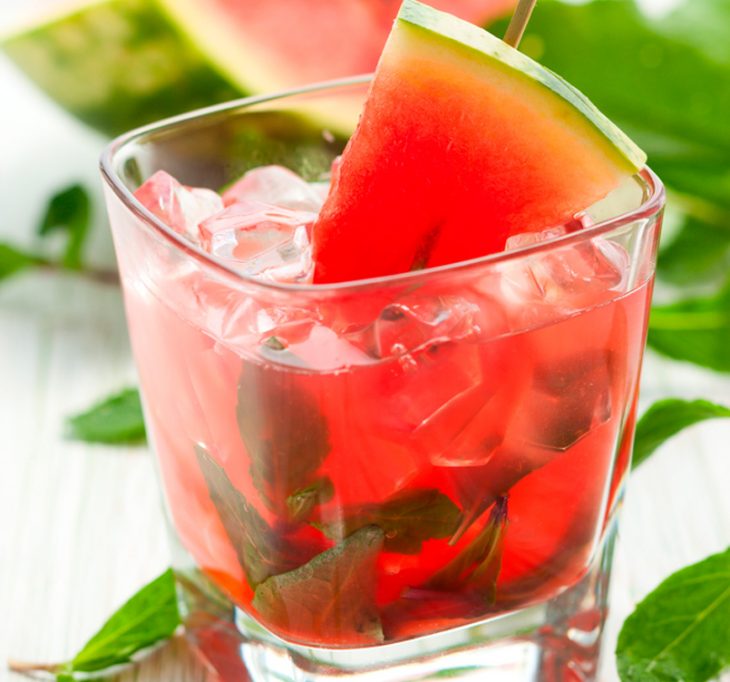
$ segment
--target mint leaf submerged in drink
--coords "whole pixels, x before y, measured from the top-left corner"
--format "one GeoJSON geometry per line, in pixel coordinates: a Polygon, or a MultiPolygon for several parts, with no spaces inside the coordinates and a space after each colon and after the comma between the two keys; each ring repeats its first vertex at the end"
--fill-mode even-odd
{"type": "Polygon", "coordinates": [[[331,480],[327,477],[323,477],[318,479],[311,484],[291,494],[286,501],[290,520],[295,521],[302,521],[306,520],[317,506],[330,500],[334,494],[334,487],[331,480]]]}
{"type": "Polygon", "coordinates": [[[409,554],[414,554],[420,551],[423,541],[450,537],[457,528],[461,516],[460,511],[448,496],[434,489],[401,491],[381,504],[369,504],[344,510],[341,521],[323,526],[317,525],[328,537],[338,540],[365,526],[376,525],[384,531],[384,549],[388,551],[409,554]]]}
{"type": "Polygon", "coordinates": [[[451,561],[431,577],[424,587],[433,590],[460,590],[477,593],[489,604],[493,604],[496,598],[496,583],[501,568],[503,540],[508,521],[507,497],[503,496],[497,500],[482,531],[451,561]]]}
{"type": "Polygon", "coordinates": [[[251,459],[251,473],[254,483],[269,507],[278,513],[287,513],[287,498],[298,490],[305,488],[314,482],[316,472],[330,451],[328,424],[314,397],[303,387],[302,375],[268,366],[246,363],[241,375],[238,390],[237,418],[242,439],[251,459]]]}
{"type": "Polygon", "coordinates": [[[639,604],[633,614],[626,620],[620,633],[616,652],[619,675],[624,682],[660,682],[678,680],[689,682],[704,682],[716,676],[730,664],[730,549],[679,571],[667,579],[639,604]]]}
{"type": "Polygon", "coordinates": [[[197,458],[207,484],[211,500],[215,506],[228,536],[236,552],[249,584],[254,587],[270,576],[287,571],[304,563],[309,558],[305,549],[298,546],[283,528],[281,532],[271,528],[254,507],[232,483],[223,469],[203,446],[197,445],[196,450],[197,458]]]}
{"type": "Polygon", "coordinates": [[[383,641],[383,633],[375,600],[376,592],[376,558],[384,543],[384,532],[376,526],[367,526],[360,529],[332,548],[318,555],[304,565],[292,571],[268,578],[256,588],[253,605],[265,621],[294,635],[300,633],[310,639],[314,632],[329,642],[336,641],[343,644],[376,643],[383,641]]]}

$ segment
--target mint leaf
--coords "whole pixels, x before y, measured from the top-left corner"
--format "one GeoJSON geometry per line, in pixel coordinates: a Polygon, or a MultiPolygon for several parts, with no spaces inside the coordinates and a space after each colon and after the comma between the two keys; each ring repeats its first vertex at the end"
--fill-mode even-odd
{"type": "Polygon", "coordinates": [[[226,532],[237,554],[239,562],[250,585],[254,587],[270,576],[287,571],[305,562],[310,557],[302,555],[300,549],[288,539],[284,531],[277,532],[268,525],[255,508],[231,482],[224,470],[201,445],[195,447],[199,465],[206,481],[210,497],[217,510],[226,532]]]}
{"type": "Polygon", "coordinates": [[[281,515],[287,512],[286,500],[293,493],[312,484],[318,469],[330,450],[328,425],[315,400],[306,387],[307,376],[273,367],[247,363],[241,374],[238,390],[237,417],[241,436],[251,459],[251,472],[254,483],[269,507],[281,515]]]}
{"type": "Polygon", "coordinates": [[[131,444],[144,443],[146,436],[144,420],[139,392],[135,389],[125,389],[119,393],[109,397],[84,412],[68,418],[66,424],[69,437],[78,440],[95,443],[112,444],[131,444]]]}
{"type": "Polygon", "coordinates": [[[82,673],[84,679],[97,675],[101,676],[109,671],[136,661],[141,653],[172,637],[181,624],[181,620],[178,609],[175,579],[172,569],[168,570],[141,589],[116,611],[70,661],[57,664],[40,664],[12,662],[8,665],[11,670],[24,674],[49,673],[55,675],[57,680],[75,680],[75,673],[82,673]]]}
{"type": "Polygon", "coordinates": [[[721,284],[725,281],[730,270],[730,223],[720,226],[688,215],[684,220],[679,230],[672,240],[660,252],[657,264],[657,274],[663,281],[682,286],[693,286],[711,283],[721,284]]]}
{"type": "Polygon", "coordinates": [[[20,272],[35,264],[37,260],[35,257],[9,244],[0,242],[0,281],[20,272]]]}
{"type": "Polygon", "coordinates": [[[643,600],[625,622],[620,633],[616,651],[618,671],[623,682],[704,682],[716,676],[730,664],[730,549],[679,571],[668,578],[643,600]]]}
{"type": "Polygon", "coordinates": [[[46,236],[55,231],[64,231],[67,235],[67,242],[62,261],[65,268],[79,270],[82,266],[82,254],[84,245],[89,232],[91,215],[91,203],[88,193],[81,185],[75,184],[55,194],[49,202],[45,214],[38,227],[38,235],[46,236]]]}
{"type": "Polygon", "coordinates": [[[671,398],[656,402],[650,406],[637,423],[636,430],[632,468],[636,468],[653,454],[653,452],[667,440],[689,426],[705,420],[715,418],[730,418],[730,408],[705,400],[699,400],[689,401],[675,398],[671,398]]]}
{"type": "Polygon", "coordinates": [[[424,586],[426,589],[439,590],[460,590],[478,592],[488,604],[493,604],[496,597],[496,583],[501,568],[503,540],[508,521],[507,496],[502,496],[495,503],[483,530],[471,541],[463,551],[430,578],[424,586]]]}
{"type": "Polygon", "coordinates": [[[289,496],[286,501],[289,519],[296,522],[307,520],[316,506],[325,503],[331,499],[334,494],[334,487],[332,481],[327,477],[322,477],[310,485],[302,489],[296,491],[289,496]]]}
{"type": "Polygon", "coordinates": [[[727,285],[716,294],[706,297],[689,298],[671,304],[653,307],[651,312],[648,336],[648,344],[655,350],[674,359],[688,361],[720,372],[730,372],[730,354],[727,350],[730,346],[730,285],[727,285]]]}
{"type": "Polygon", "coordinates": [[[423,541],[431,539],[449,537],[455,532],[460,520],[460,510],[449,497],[435,489],[408,490],[394,495],[382,504],[370,504],[344,510],[340,522],[319,528],[329,537],[338,540],[348,536],[360,528],[373,525],[381,528],[385,535],[384,546],[387,551],[409,554],[414,554],[420,551],[423,541]]]}
{"type": "Polygon", "coordinates": [[[84,646],[68,665],[64,672],[98,672],[114,666],[131,663],[133,654],[150,647],[172,636],[180,624],[174,575],[172,570],[168,569],[163,574],[143,588],[121,607],[84,646]]]}
{"type": "Polygon", "coordinates": [[[376,603],[376,559],[383,545],[384,533],[379,527],[367,526],[355,532],[338,545],[316,556],[308,563],[292,571],[269,578],[256,588],[253,605],[265,621],[276,627],[307,638],[320,637],[329,641],[333,639],[342,644],[383,642],[383,634],[376,603]]]}

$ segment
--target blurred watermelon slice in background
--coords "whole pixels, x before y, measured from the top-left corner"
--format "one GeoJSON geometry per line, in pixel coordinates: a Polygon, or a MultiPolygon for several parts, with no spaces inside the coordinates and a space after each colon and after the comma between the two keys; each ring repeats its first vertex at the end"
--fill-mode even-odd
{"type": "MultiPolygon", "coordinates": [[[[400,4],[399,0],[96,0],[71,3],[64,13],[43,19],[1,40],[0,47],[35,83],[64,108],[100,132],[113,135],[160,118],[252,93],[278,91],[312,82],[370,72],[374,68],[400,4]]],[[[515,0],[443,0],[431,3],[480,25],[509,11],[515,0]]]]}

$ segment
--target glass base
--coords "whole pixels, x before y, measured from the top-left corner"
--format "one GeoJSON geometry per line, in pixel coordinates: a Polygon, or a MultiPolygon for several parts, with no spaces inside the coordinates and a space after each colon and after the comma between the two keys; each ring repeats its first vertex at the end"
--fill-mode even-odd
{"type": "Polygon", "coordinates": [[[332,649],[304,647],[287,643],[233,606],[197,571],[180,571],[180,591],[187,638],[196,651],[224,682],[326,682],[330,680],[346,680],[350,682],[421,682],[443,680],[506,682],[573,682],[596,680],[602,631],[607,611],[607,594],[615,531],[611,529],[591,567],[581,580],[551,600],[479,623],[399,643],[356,649],[332,649]]]}

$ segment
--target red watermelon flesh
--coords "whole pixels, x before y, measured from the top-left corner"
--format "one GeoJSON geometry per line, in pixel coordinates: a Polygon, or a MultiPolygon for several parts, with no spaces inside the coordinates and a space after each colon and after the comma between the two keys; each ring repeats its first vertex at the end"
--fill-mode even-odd
{"type": "Polygon", "coordinates": [[[382,56],[357,129],[347,147],[333,179],[332,188],[313,231],[315,282],[325,283],[381,276],[471,259],[501,250],[508,236],[561,224],[602,197],[644,164],[645,155],[573,88],[553,74],[483,30],[412,0],[405,1],[382,56]]]}
{"type": "MultiPolygon", "coordinates": [[[[253,90],[270,91],[272,87],[281,88],[373,72],[401,2],[397,0],[160,0],[168,13],[195,35],[196,43],[234,80],[253,90]],[[205,26],[205,30],[191,30],[197,26],[205,26]]],[[[482,24],[505,14],[514,6],[516,0],[439,0],[440,5],[470,22],[482,24]]]]}

